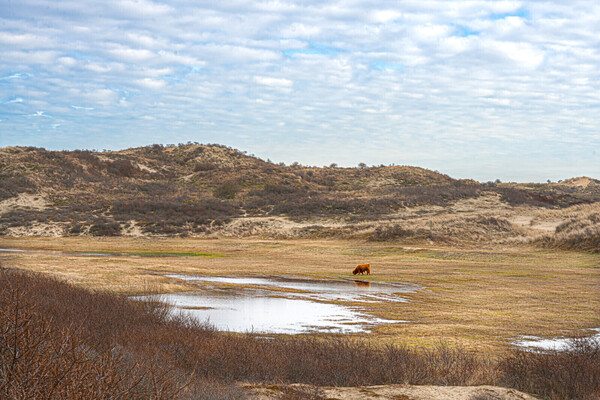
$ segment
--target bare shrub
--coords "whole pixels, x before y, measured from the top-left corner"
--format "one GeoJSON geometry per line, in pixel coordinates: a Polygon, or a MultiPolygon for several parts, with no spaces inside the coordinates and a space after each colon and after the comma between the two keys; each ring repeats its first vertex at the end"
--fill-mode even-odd
{"type": "Polygon", "coordinates": [[[501,187],[494,187],[493,190],[501,195],[502,200],[514,206],[519,205],[529,205],[539,207],[566,207],[579,204],[589,203],[590,200],[574,196],[574,195],[547,190],[543,192],[538,192],[531,190],[526,190],[517,188],[501,187]]]}
{"type": "Polygon", "coordinates": [[[62,325],[45,313],[43,308],[38,304],[39,298],[31,283],[18,274],[0,271],[0,398],[44,399],[107,398],[135,399],[162,398],[171,398],[176,392],[164,375],[160,376],[132,361],[117,347],[103,349],[86,340],[78,324],[62,325]]]}
{"type": "Polygon", "coordinates": [[[30,193],[35,192],[36,186],[30,179],[25,176],[3,176],[0,171],[0,201],[6,199],[13,197],[21,193],[29,192],[30,193]]]}
{"type": "Polygon", "coordinates": [[[498,240],[520,236],[521,231],[506,219],[488,215],[478,215],[469,217],[440,215],[431,217],[425,221],[413,220],[400,224],[379,225],[371,234],[369,239],[375,241],[416,240],[432,240],[438,242],[445,242],[468,241],[475,242],[488,241],[492,239],[498,240]]]}
{"type": "Polygon", "coordinates": [[[408,229],[399,224],[392,224],[394,225],[382,226],[378,226],[372,234],[369,239],[373,241],[392,241],[402,239],[432,239],[434,238],[431,232],[425,229],[408,229]]]}
{"type": "Polygon", "coordinates": [[[239,211],[234,205],[218,200],[188,201],[182,198],[172,198],[167,200],[157,199],[144,199],[115,202],[112,208],[112,212],[115,219],[122,222],[133,220],[139,221],[140,226],[147,232],[169,234],[180,234],[189,230],[193,232],[204,232],[209,224],[218,226],[227,221],[232,216],[236,215],[239,211]]]}
{"type": "Polygon", "coordinates": [[[240,190],[240,187],[238,183],[229,181],[231,182],[226,182],[216,187],[213,193],[215,197],[227,199],[234,199],[240,190]]]}
{"type": "Polygon", "coordinates": [[[574,339],[566,351],[554,351],[535,352],[520,350],[516,350],[499,364],[504,384],[522,391],[534,393],[550,400],[594,400],[600,398],[600,344],[599,340],[579,339],[574,339]]]}
{"type": "Polygon", "coordinates": [[[276,399],[281,400],[326,400],[324,391],[320,388],[315,386],[296,384],[297,385],[277,386],[269,386],[269,389],[275,393],[276,399]]]}
{"type": "Polygon", "coordinates": [[[474,395],[470,396],[468,400],[507,400],[506,396],[499,395],[495,393],[491,392],[486,392],[482,393],[478,393],[474,395]]]}
{"type": "Polygon", "coordinates": [[[142,172],[128,160],[116,160],[112,162],[107,162],[103,164],[104,167],[109,174],[120,177],[131,177],[142,174],[142,172]]]}
{"type": "Polygon", "coordinates": [[[216,169],[219,167],[215,164],[206,162],[202,162],[194,165],[194,171],[196,172],[200,172],[211,171],[216,169]]]}
{"type": "MultiPolygon", "coordinates": [[[[94,236],[121,236],[121,228],[119,223],[113,221],[101,220],[92,225],[89,230],[89,233],[94,236]]],[[[71,232],[75,234],[81,231],[81,229],[77,230],[75,225],[71,231],[71,232]]]]}
{"type": "Polygon", "coordinates": [[[458,182],[453,184],[418,186],[402,186],[389,189],[389,192],[394,195],[398,203],[404,206],[431,205],[436,205],[443,206],[460,199],[473,198],[477,197],[481,194],[482,190],[479,185],[469,184],[463,184],[458,182]]]}

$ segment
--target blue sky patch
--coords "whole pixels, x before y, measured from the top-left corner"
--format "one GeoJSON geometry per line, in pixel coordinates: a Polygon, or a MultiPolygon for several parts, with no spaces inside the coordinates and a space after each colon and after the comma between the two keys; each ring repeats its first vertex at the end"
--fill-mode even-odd
{"type": "Polygon", "coordinates": [[[523,8],[522,8],[518,10],[513,12],[496,14],[492,14],[490,15],[490,19],[495,20],[506,19],[504,18],[511,17],[519,17],[528,20],[532,19],[529,11],[523,8]]]}
{"type": "Polygon", "coordinates": [[[27,73],[24,73],[18,72],[16,73],[10,73],[7,75],[2,76],[0,77],[0,81],[9,81],[15,79],[27,79],[31,77],[31,75],[27,73]]]}
{"type": "Polygon", "coordinates": [[[371,63],[371,68],[377,70],[401,70],[405,68],[405,66],[400,64],[393,64],[381,61],[375,61],[371,63]]]}
{"type": "Polygon", "coordinates": [[[282,51],[284,55],[290,57],[296,54],[314,54],[331,55],[335,55],[343,51],[341,49],[324,45],[317,44],[309,42],[307,48],[291,49],[287,49],[282,51]]]}
{"type": "Polygon", "coordinates": [[[467,26],[463,25],[454,25],[455,31],[455,36],[461,37],[476,36],[480,34],[480,32],[472,29],[467,26]]]}

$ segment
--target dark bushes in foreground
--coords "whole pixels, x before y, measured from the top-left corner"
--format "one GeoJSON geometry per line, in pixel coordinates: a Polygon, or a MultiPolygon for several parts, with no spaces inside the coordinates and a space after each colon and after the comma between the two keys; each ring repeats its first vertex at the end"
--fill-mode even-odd
{"type": "Polygon", "coordinates": [[[516,351],[510,356],[500,362],[500,367],[504,384],[522,391],[536,394],[545,399],[578,399],[593,400],[600,399],[600,341],[587,339],[576,339],[571,342],[570,348],[564,351],[551,351],[542,353],[538,352],[516,351]]]}
{"type": "Polygon", "coordinates": [[[131,317],[135,307],[111,295],[95,294],[75,289],[63,283],[37,275],[0,270],[0,399],[162,399],[173,398],[183,386],[173,381],[174,375],[168,368],[158,368],[149,361],[145,361],[134,357],[124,348],[109,340],[112,333],[103,328],[99,318],[108,317],[107,326],[116,319],[131,317]],[[97,333],[92,333],[92,328],[101,328],[97,333]],[[123,317],[119,316],[119,311],[126,311],[123,317]]]}
{"type": "Polygon", "coordinates": [[[362,342],[340,339],[292,338],[261,339],[249,334],[218,333],[209,327],[182,317],[169,317],[165,307],[155,303],[143,303],[107,293],[91,292],[42,275],[3,269],[0,273],[0,398],[37,398],[60,399],[83,398],[159,399],[190,398],[242,398],[243,394],[230,383],[236,381],[348,386],[396,383],[451,385],[475,385],[504,383],[509,386],[540,394],[549,399],[596,399],[600,393],[599,345],[581,346],[570,352],[551,354],[516,352],[498,364],[461,349],[441,345],[433,349],[410,348],[401,346],[377,347],[362,342]]]}

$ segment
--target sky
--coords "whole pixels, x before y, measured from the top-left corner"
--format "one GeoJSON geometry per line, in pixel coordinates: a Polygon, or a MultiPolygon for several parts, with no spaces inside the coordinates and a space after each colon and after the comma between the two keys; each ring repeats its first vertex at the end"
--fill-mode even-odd
{"type": "Polygon", "coordinates": [[[224,144],[275,162],[345,166],[390,164],[419,166],[443,172],[455,178],[472,178],[482,181],[546,181],[586,175],[600,179],[600,1],[490,1],[480,0],[334,1],[60,0],[0,0],[0,147],[20,145],[43,147],[50,150],[75,149],[115,150],[146,145],[194,142],[224,144]]]}

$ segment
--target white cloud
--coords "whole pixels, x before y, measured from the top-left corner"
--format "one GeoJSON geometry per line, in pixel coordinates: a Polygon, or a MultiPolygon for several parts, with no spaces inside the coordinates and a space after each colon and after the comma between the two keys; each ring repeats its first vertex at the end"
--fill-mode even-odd
{"type": "Polygon", "coordinates": [[[428,24],[424,25],[418,25],[413,28],[412,34],[414,38],[420,41],[434,41],[449,35],[452,29],[451,27],[446,25],[441,25],[428,24]]]}
{"type": "Polygon", "coordinates": [[[492,50],[497,52],[504,57],[513,61],[522,67],[533,69],[537,68],[544,60],[544,53],[531,44],[527,43],[502,42],[496,41],[492,41],[482,44],[485,46],[489,46],[492,50]]]}
{"type": "Polygon", "coordinates": [[[112,3],[118,13],[123,13],[131,17],[135,17],[142,18],[163,16],[171,12],[173,8],[164,4],[157,4],[157,3],[145,0],[122,0],[112,3]]]}
{"type": "Polygon", "coordinates": [[[122,46],[118,46],[117,48],[112,49],[107,52],[113,56],[116,60],[126,62],[143,62],[155,57],[155,53],[149,50],[145,49],[139,49],[127,48],[122,46]]]}
{"type": "Polygon", "coordinates": [[[283,37],[300,38],[311,39],[318,35],[322,32],[322,28],[318,26],[314,25],[310,25],[302,23],[293,22],[289,27],[286,27],[281,30],[281,34],[283,37]]]}
{"type": "Polygon", "coordinates": [[[96,89],[90,89],[86,90],[80,94],[79,98],[86,100],[87,102],[102,105],[114,104],[119,98],[119,94],[113,90],[105,88],[98,88],[96,89]]]}
{"type": "Polygon", "coordinates": [[[41,50],[39,51],[34,50],[30,51],[8,51],[2,52],[1,57],[3,63],[17,64],[20,65],[51,64],[55,63],[60,53],[57,51],[47,51],[41,50]]]}
{"type": "Polygon", "coordinates": [[[162,80],[147,78],[143,78],[145,79],[138,79],[134,81],[135,83],[141,87],[148,89],[155,90],[164,88],[166,86],[166,82],[162,80]]]}
{"type": "Polygon", "coordinates": [[[206,65],[206,62],[198,60],[197,58],[188,55],[165,51],[161,49],[158,54],[162,62],[168,64],[178,64],[190,66],[202,66],[206,65]]]}
{"type": "Polygon", "coordinates": [[[109,64],[105,64],[93,62],[89,62],[91,63],[85,63],[84,68],[94,72],[97,73],[104,73],[108,72],[112,70],[111,66],[109,64]]]}
{"type": "Polygon", "coordinates": [[[68,67],[73,67],[79,64],[79,62],[75,59],[71,57],[60,57],[58,60],[58,62],[68,67]]]}
{"type": "Polygon", "coordinates": [[[288,79],[280,78],[263,77],[257,76],[253,78],[255,82],[262,85],[274,87],[284,88],[288,88],[292,86],[294,82],[288,79]]]}
{"type": "Polygon", "coordinates": [[[165,40],[158,39],[149,35],[144,34],[136,32],[127,33],[126,38],[129,42],[144,48],[159,48],[168,46],[168,42],[165,40]]]}
{"type": "Polygon", "coordinates": [[[388,23],[398,19],[403,15],[400,11],[387,9],[388,10],[376,10],[371,12],[371,18],[373,22],[378,23],[388,23]]]}
{"type": "Polygon", "coordinates": [[[4,32],[0,31],[0,44],[17,47],[23,49],[37,48],[50,46],[52,42],[49,38],[42,36],[27,33],[19,34],[15,34],[8,32],[4,32]]]}

